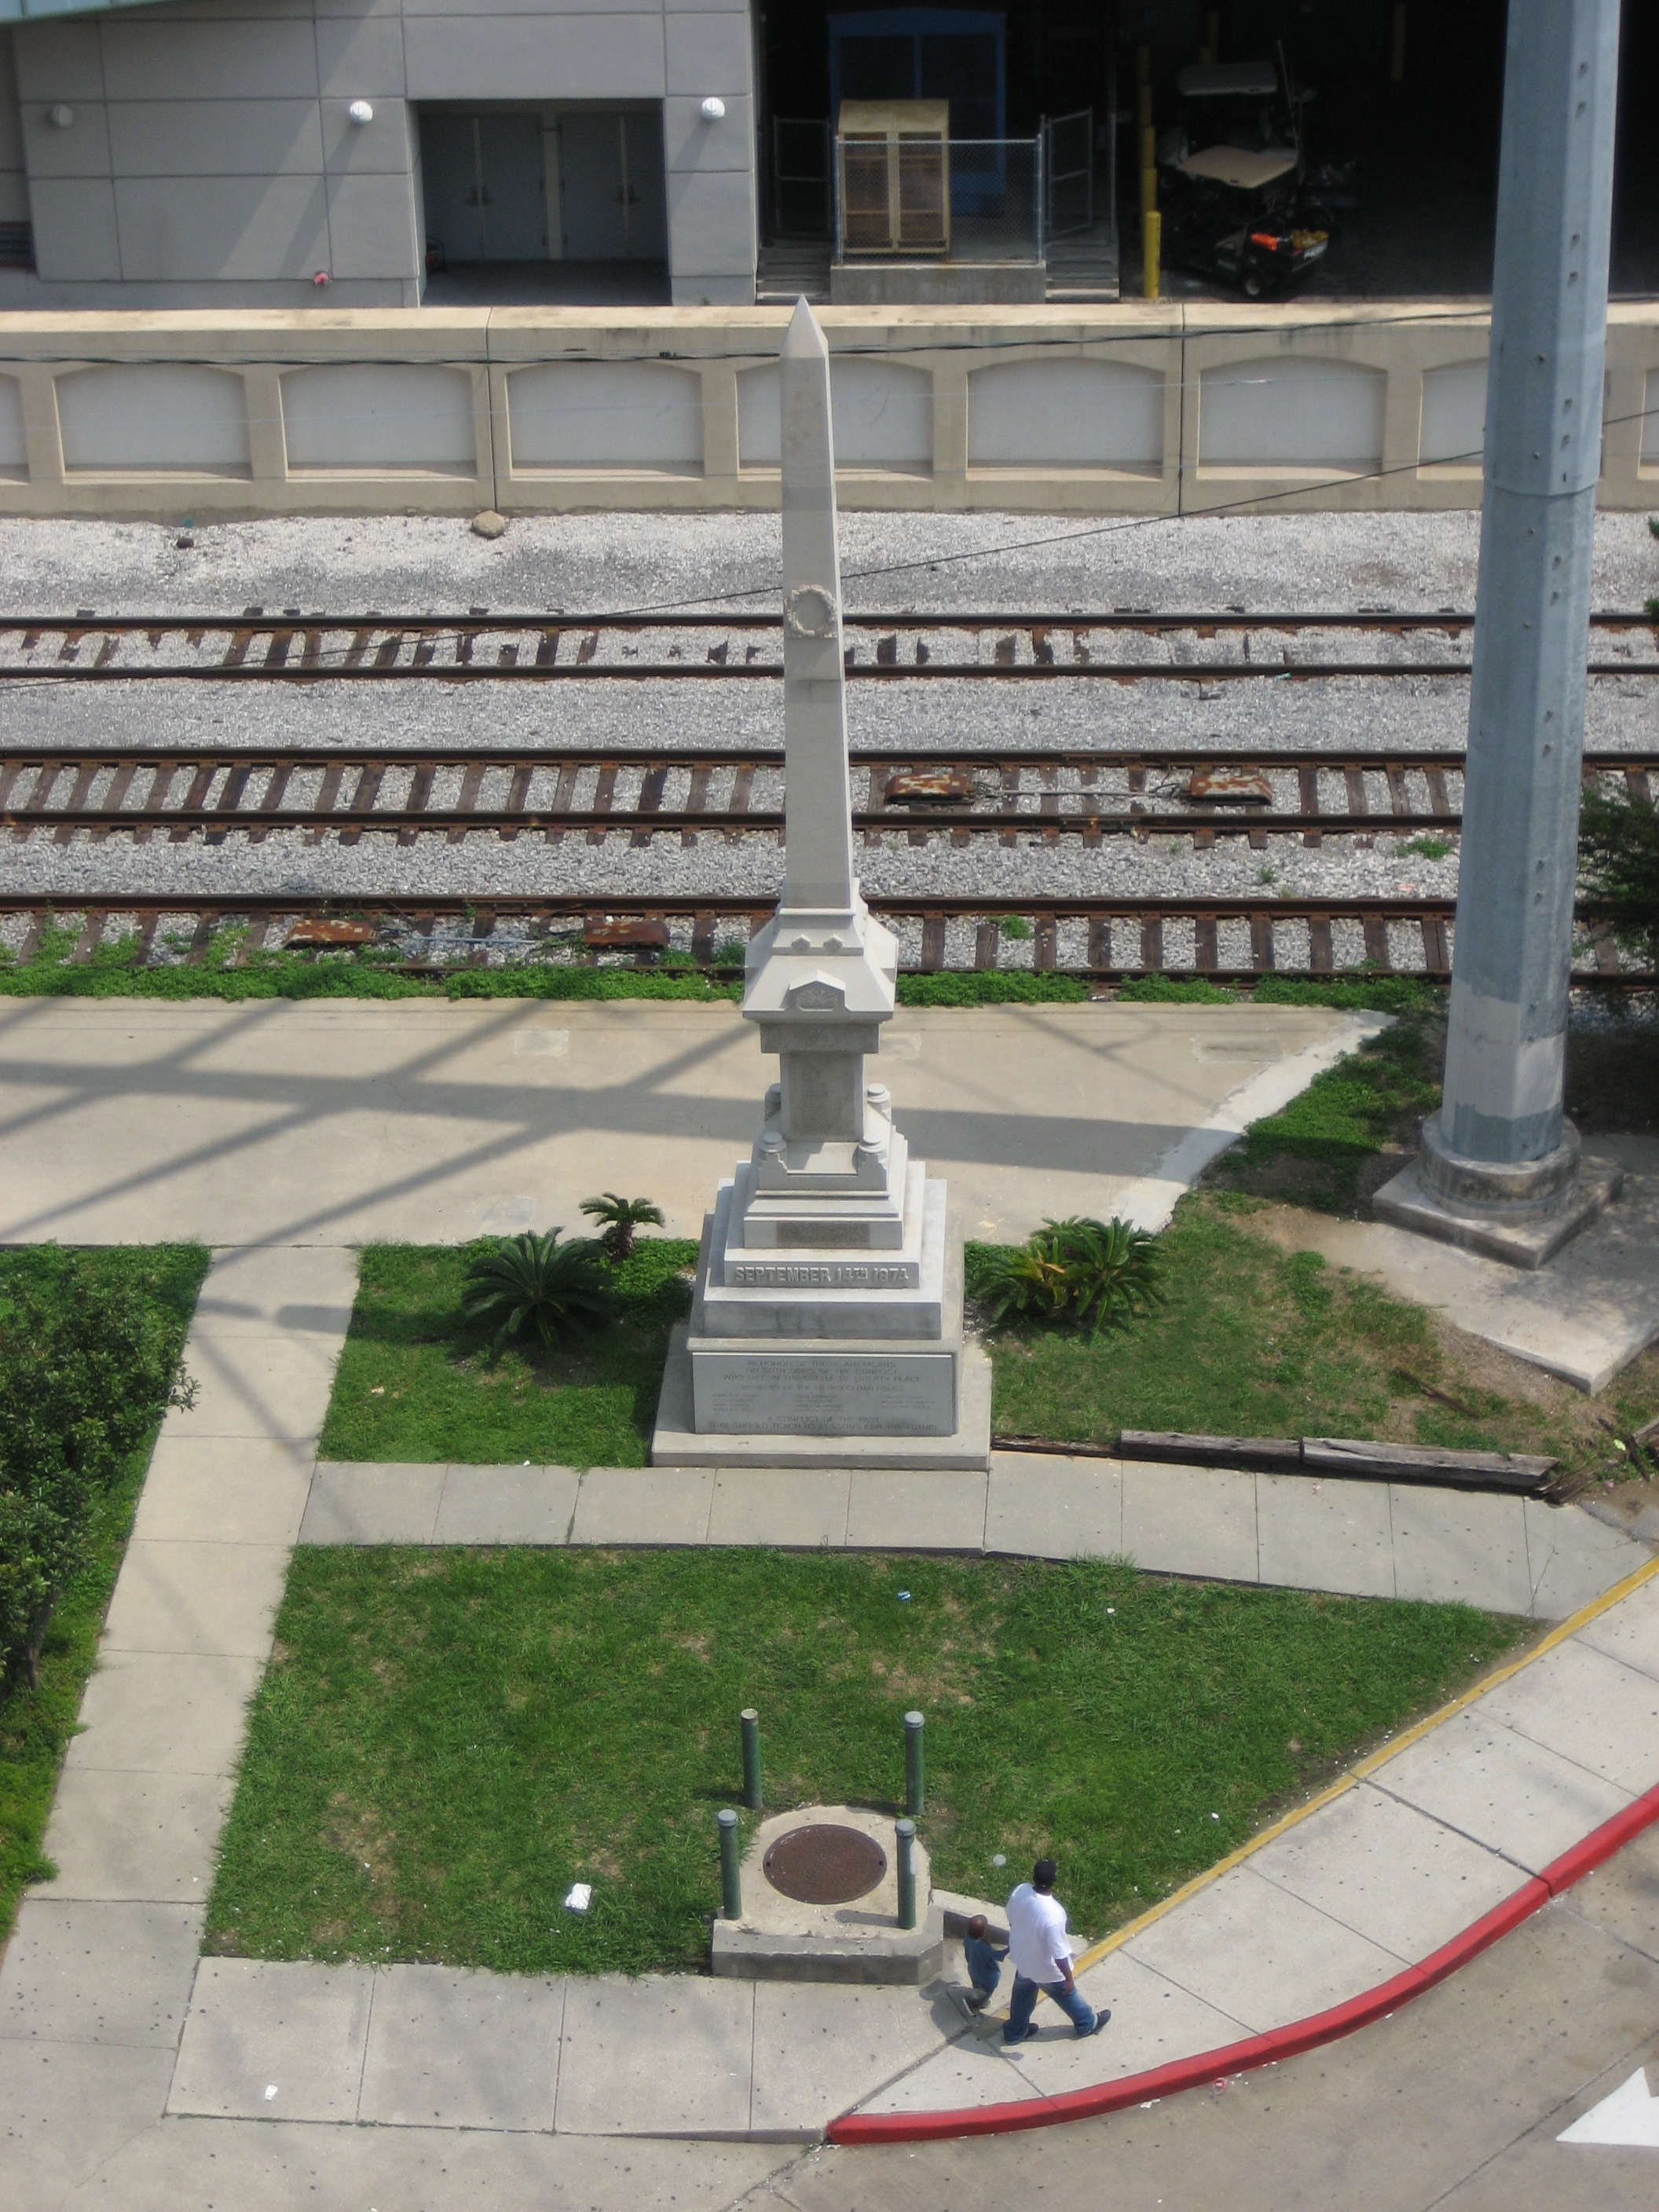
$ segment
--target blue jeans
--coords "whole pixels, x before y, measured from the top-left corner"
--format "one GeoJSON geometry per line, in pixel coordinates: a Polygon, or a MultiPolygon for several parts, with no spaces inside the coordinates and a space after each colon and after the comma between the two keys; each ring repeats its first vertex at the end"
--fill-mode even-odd
{"type": "Polygon", "coordinates": [[[1017,1971],[1011,1999],[1009,2018],[1002,2036],[1006,2044],[1018,2044],[1030,2033],[1030,2023],[1039,1991],[1049,1996],[1066,2014],[1079,2038],[1091,2033],[1097,2022],[1095,2012],[1073,1984],[1070,1989],[1061,1983],[1039,1984],[1017,1971]]]}

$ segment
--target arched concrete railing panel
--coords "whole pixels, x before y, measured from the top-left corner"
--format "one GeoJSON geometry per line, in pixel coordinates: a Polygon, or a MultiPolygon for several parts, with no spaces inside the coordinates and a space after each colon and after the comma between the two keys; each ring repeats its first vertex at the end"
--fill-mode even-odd
{"type": "Polygon", "coordinates": [[[506,375],[508,450],[513,474],[531,471],[647,471],[701,475],[704,464],[702,382],[697,370],[652,362],[569,362],[518,369],[506,375]]]}
{"type": "Polygon", "coordinates": [[[971,369],[968,378],[968,465],[970,470],[1075,470],[1158,477],[1163,470],[1166,437],[1164,378],[1157,369],[1096,358],[1060,357],[1046,355],[971,369]]]}
{"type": "Polygon", "coordinates": [[[282,377],[282,410],[288,471],[475,477],[478,472],[471,372],[465,368],[425,363],[339,362],[290,369],[282,377]]]}
{"type": "Polygon", "coordinates": [[[1424,372],[1419,457],[1420,467],[1445,466],[1480,471],[1484,447],[1487,363],[1484,357],[1431,368],[1424,372]]]}
{"type": "Polygon", "coordinates": [[[182,362],[122,363],[83,368],[58,376],[55,392],[65,471],[83,473],[118,474],[161,472],[248,479],[252,474],[250,433],[243,377],[233,371],[182,362]]]}
{"type": "Polygon", "coordinates": [[[19,483],[27,483],[28,453],[20,380],[15,376],[0,374],[0,477],[19,483]]]}
{"type": "MultiPolygon", "coordinates": [[[[787,310],[715,308],[239,311],[0,315],[0,514],[198,514],[416,511],[773,508],[779,500],[775,360],[787,310]]],[[[1194,301],[1071,307],[827,308],[842,501],[849,508],[977,509],[1048,513],[1476,507],[1481,492],[1477,443],[1488,319],[1480,303],[1304,301],[1265,307],[1194,301]]],[[[1601,507],[1659,506],[1659,308],[1632,301],[1610,311],[1601,507]]]]}

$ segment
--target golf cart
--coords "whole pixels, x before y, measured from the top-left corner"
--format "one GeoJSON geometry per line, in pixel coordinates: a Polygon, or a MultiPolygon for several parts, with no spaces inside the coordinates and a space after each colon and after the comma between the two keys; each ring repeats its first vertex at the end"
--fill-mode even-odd
{"type": "Polygon", "coordinates": [[[1322,258],[1328,247],[1328,231],[1309,227],[1300,210],[1304,173],[1300,112],[1311,94],[1293,83],[1281,56],[1279,67],[1268,63],[1202,65],[1182,69],[1176,82],[1182,103],[1181,118],[1158,142],[1159,203],[1163,214],[1163,258],[1167,264],[1219,279],[1251,298],[1282,295],[1322,258]]]}

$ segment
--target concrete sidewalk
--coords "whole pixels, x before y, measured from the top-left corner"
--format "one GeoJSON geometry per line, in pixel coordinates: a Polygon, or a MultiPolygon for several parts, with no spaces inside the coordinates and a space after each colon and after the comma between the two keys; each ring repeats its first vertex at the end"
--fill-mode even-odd
{"type": "Polygon", "coordinates": [[[763,1546],[805,1550],[882,1550],[1061,1558],[1126,1556],[1146,1571],[1375,1597],[1454,1601],[1547,1621],[1565,1618],[1646,1561],[1648,1548],[1575,1507],[1469,1491],[1012,1452],[994,1454],[990,1474],[653,1468],[631,1469],[319,1462],[300,1530],[301,1544],[763,1546]]]}

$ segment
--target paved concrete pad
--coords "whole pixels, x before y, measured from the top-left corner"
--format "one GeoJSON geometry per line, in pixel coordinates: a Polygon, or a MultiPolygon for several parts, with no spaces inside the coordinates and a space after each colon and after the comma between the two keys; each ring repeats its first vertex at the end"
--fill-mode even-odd
{"type": "Polygon", "coordinates": [[[755,1984],[652,1975],[635,1980],[571,1981],[567,1997],[561,2049],[556,2124],[561,2134],[742,2136],[749,2129],[753,2049],[755,1984]]]}
{"type": "Polygon", "coordinates": [[[64,1772],[114,1769],[158,1773],[228,1774],[234,1768],[246,1733],[246,1707],[263,1671],[260,1661],[226,1656],[106,1649],[85,1689],[81,1709],[82,1731],[72,1737],[65,1758],[64,1772]]]}
{"type": "Polygon", "coordinates": [[[1404,1484],[1389,1486],[1396,1565],[1396,1592],[1399,1597],[1438,1602],[1462,1601],[1487,1610],[1525,1615],[1532,1607],[1533,1584],[1528,1559],[1526,1519],[1522,1498],[1404,1484]]]}
{"type": "MultiPolygon", "coordinates": [[[[1498,1609],[1554,1618],[1568,1595],[1583,1603],[1647,1562],[1650,1548],[1579,1510],[1533,1505],[1519,1518],[1515,1498],[1227,1471],[1002,1452],[988,1482],[984,1476],[767,1469],[447,1468],[429,1537],[431,1542],[516,1543],[580,1541],[641,1544],[694,1542],[999,1553],[1041,1557],[1109,1556],[1125,1551],[1126,1488],[1134,1486],[1134,1510],[1127,1516],[1151,1553],[1135,1562],[1151,1571],[1376,1595],[1462,1595],[1498,1609]],[[1548,1562],[1534,1603],[1522,1550],[1548,1562]]],[[[319,1465],[301,1541],[370,1543],[413,1541],[424,1525],[437,1477],[431,1467],[335,1462],[319,1465]]]]}
{"type": "Polygon", "coordinates": [[[1546,1620],[1565,1619],[1580,1611],[1630,1570],[1631,1554],[1624,1548],[1625,1531],[1608,1527],[1585,1511],[1567,1511],[1529,1498],[1522,1507],[1534,1617],[1546,1620]]]}
{"type": "Polygon", "coordinates": [[[1382,1982],[1400,1969],[1399,1957],[1255,1874],[1247,1862],[1131,1940],[1126,1948],[1133,1957],[1257,2032],[1323,2010],[1349,1995],[1382,1982]]]}
{"type": "Polygon", "coordinates": [[[1257,1475],[1258,1571],[1261,1583],[1392,1599],[1395,1594],[1394,1538],[1388,1485],[1342,1480],[1310,1483],[1304,1478],[1257,1475]]]}
{"type": "Polygon", "coordinates": [[[327,1413],[338,1342],[313,1330],[280,1334],[273,1321],[268,1333],[237,1332],[220,1335],[192,1329],[186,1370],[197,1387],[191,1407],[177,1410],[171,1433],[181,1439],[202,1437],[273,1439],[311,1443],[327,1413]]]}
{"type": "Polygon", "coordinates": [[[1305,1215],[1297,1225],[1298,1242],[1334,1262],[1373,1276],[1395,1294],[1418,1304],[1443,1309],[1459,1327],[1584,1389],[1595,1393],[1659,1335],[1659,1275],[1652,1256],[1659,1248],[1659,1138],[1594,1137],[1584,1146],[1585,1161],[1621,1167],[1626,1180],[1621,1197],[1540,1270],[1523,1271],[1381,1222],[1364,1223],[1305,1215]]]}
{"type": "Polygon", "coordinates": [[[1146,1570],[1252,1583],[1259,1578],[1255,1474],[1221,1470],[1194,1469],[1125,1461],[1122,1464],[1123,1505],[1122,1550],[1137,1565],[1146,1570]]]}
{"type": "Polygon", "coordinates": [[[409,2126],[551,2130],[565,1995],[564,1979],[470,1972],[440,1966],[401,1965],[378,1970],[357,2116],[362,2122],[409,2126]]]}
{"type": "Polygon", "coordinates": [[[270,1650],[273,1623],[283,1598],[290,1553],[284,1545],[131,1540],[106,1621],[104,1650],[232,1655],[262,1663],[270,1650]]]}
{"type": "Polygon", "coordinates": [[[702,1544],[706,1539],[715,1477],[714,1469],[591,1469],[583,1479],[570,1528],[572,1544],[605,1546],[690,1546],[702,1544]]]}
{"type": "Polygon", "coordinates": [[[88,2195],[123,2212],[367,2212],[377,2205],[381,2212],[734,2212],[795,2154],[775,2145],[561,2136],[516,2132],[307,2125],[170,2118],[152,2124],[100,2165],[88,2195]]]}
{"type": "Polygon", "coordinates": [[[1570,1641],[1541,1657],[1480,1701],[1484,1715],[1637,1796],[1656,1784],[1655,1744],[1659,1743],[1659,1683],[1607,1655],[1570,1641]]]}
{"type": "MultiPolygon", "coordinates": [[[[537,1017],[521,1003],[59,1001],[13,1003],[0,1011],[0,1240],[142,1242],[194,1233],[218,1245],[348,1243],[374,1237],[457,1243],[487,1231],[576,1224],[579,1200],[601,1188],[651,1189],[678,1234],[696,1235],[710,1192],[755,1135],[760,1054],[736,1007],[645,1002],[560,1006],[563,1056],[525,1055],[514,1040],[537,1017]]],[[[1049,1215],[1112,1215],[1138,1184],[1157,1184],[1165,1211],[1182,1186],[1164,1164],[1245,1084],[1306,1046],[1352,1042],[1364,1019],[1313,1008],[1116,1004],[903,1012],[879,1068],[915,1155],[948,1180],[972,1236],[1018,1239],[1049,1215]]]]}
{"type": "Polygon", "coordinates": [[[1122,1552],[1122,1480],[1120,1464],[1113,1460],[998,1453],[993,1455],[985,1535],[988,1552],[1050,1558],[1116,1556],[1122,1552]]]}
{"type": "Polygon", "coordinates": [[[44,1855],[58,1866],[57,1876],[40,1893],[65,1899],[198,1903],[205,1899],[212,1881],[218,1834],[232,1795],[231,1778],[222,1773],[125,1772],[66,1765],[60,1778],[43,1844],[44,1855]]]}
{"type": "Polygon", "coordinates": [[[712,1545],[762,1545],[795,1549],[839,1547],[847,1540],[851,1471],[820,1472],[813,1469],[717,1469],[706,1540],[712,1545]]]}
{"type": "Polygon", "coordinates": [[[1535,1874],[1578,1840],[1627,1806],[1632,1795],[1567,1758],[1501,1726],[1479,1705],[1468,1710],[1400,1753],[1373,1777],[1376,1786],[1504,1856],[1526,1873],[1535,1874]]]}
{"type": "Polygon", "coordinates": [[[292,1544],[297,1534],[310,1486],[315,1451],[297,1443],[178,1439],[165,1426],[155,1449],[135,1520],[134,1535],[146,1540],[292,1544]]]}
{"type": "Polygon", "coordinates": [[[370,1967],[204,1958],[198,1968],[167,2106],[169,2114],[349,2122],[356,2118],[368,2031],[374,1974],[370,1967]]]}
{"type": "Polygon", "coordinates": [[[1575,1639],[1616,1658],[1656,1680],[1659,1680],[1659,1583],[1648,1583],[1586,1625],[1575,1639]]]}
{"type": "Polygon", "coordinates": [[[0,2039],[0,2190],[8,2212],[59,2212],[83,2181],[98,2186],[112,2158],[155,2125],[166,2096],[174,2057],[171,2050],[106,2044],[0,2039]]]}
{"type": "Polygon", "coordinates": [[[984,1548],[988,1476],[963,1472],[883,1474],[861,1468],[853,1473],[846,1528],[848,1547],[947,1553],[977,1553],[984,1548]]]}
{"type": "Polygon", "coordinates": [[[1001,2045],[1000,2030],[987,2021],[983,2035],[971,2033],[959,2038],[930,2060],[879,2090],[860,2108],[878,2112],[952,2111],[989,2103],[1017,2103],[1035,2099],[1041,2094],[1027,2067],[1018,2061],[1018,2050],[1006,2051],[1001,2045]]]}
{"type": "Polygon", "coordinates": [[[1270,1881],[1402,1960],[1413,1962],[1431,1953],[1514,1893],[1520,1881],[1513,1863],[1367,1783],[1358,1784],[1252,1856],[1249,1864],[1258,1878],[1270,1881]]]}
{"type": "Polygon", "coordinates": [[[204,1922],[204,1905],[72,1902],[39,1894],[24,1899],[0,1966],[0,2039],[118,2045],[174,2052],[183,2023],[204,1922]]]}
{"type": "Polygon", "coordinates": [[[331,1462],[319,1463],[297,1537],[300,1544],[424,1544],[433,1540],[447,1471],[444,1463],[350,1463],[338,1472],[331,1462]]]}
{"type": "Polygon", "coordinates": [[[447,1468],[432,1539],[435,1543],[557,1545],[568,1540],[580,1480],[574,1470],[564,1468],[452,1465],[447,1468]]]}
{"type": "Polygon", "coordinates": [[[963,2033],[963,2019],[948,1996],[902,1989],[836,1987],[823,1984],[760,1983],[755,1985],[750,2129],[757,2135],[816,2137],[836,2115],[869,2094],[870,2086],[899,2076],[938,2051],[942,2039],[963,2033]]]}

